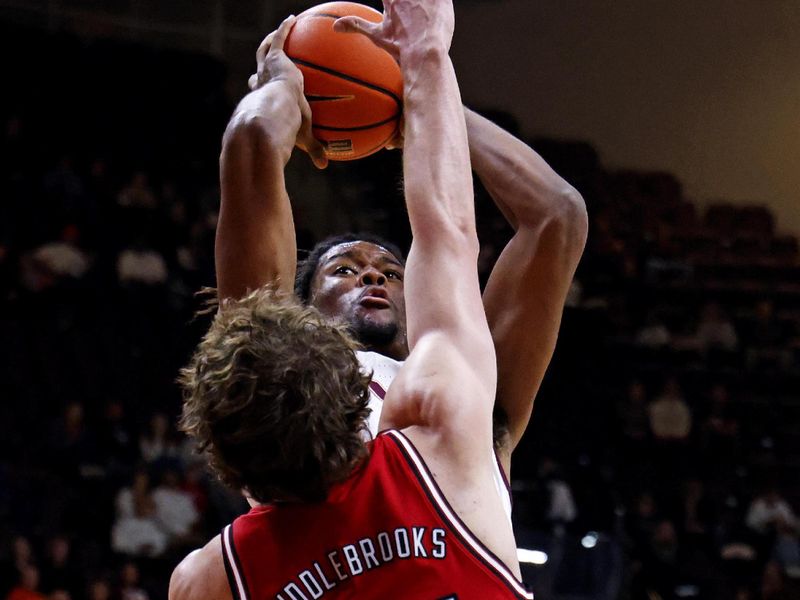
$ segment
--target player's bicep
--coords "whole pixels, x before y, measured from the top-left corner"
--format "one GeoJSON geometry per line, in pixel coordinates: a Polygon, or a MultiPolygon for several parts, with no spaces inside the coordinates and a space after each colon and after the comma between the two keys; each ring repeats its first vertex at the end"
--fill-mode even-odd
{"type": "Polygon", "coordinates": [[[570,233],[558,222],[543,227],[541,231],[519,230],[506,247],[495,265],[484,292],[483,301],[497,356],[498,376],[496,404],[507,414],[512,448],[516,445],[526,428],[532,411],[533,403],[555,348],[565,301],[582,248],[582,241],[577,244],[566,238],[570,233]]]}
{"type": "Polygon", "coordinates": [[[419,339],[433,335],[441,336],[452,349],[459,354],[477,376],[493,385],[496,377],[494,350],[479,289],[477,269],[477,242],[450,245],[416,239],[406,265],[405,293],[409,350],[413,353],[419,339]]]}

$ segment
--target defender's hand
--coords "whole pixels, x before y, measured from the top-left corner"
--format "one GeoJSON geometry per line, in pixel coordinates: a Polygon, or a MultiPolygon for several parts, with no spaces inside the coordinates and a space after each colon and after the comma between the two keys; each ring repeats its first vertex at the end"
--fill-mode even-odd
{"type": "Polygon", "coordinates": [[[317,168],[324,169],[328,163],[324,147],[313,135],[311,110],[303,92],[303,75],[283,50],[285,41],[296,19],[294,16],[290,16],[281,24],[277,30],[269,34],[261,43],[256,53],[257,65],[257,72],[249,78],[248,84],[251,90],[255,90],[269,83],[278,82],[283,82],[297,103],[301,113],[301,124],[297,134],[295,145],[309,155],[317,168]]]}
{"type": "Polygon", "coordinates": [[[438,50],[449,51],[454,28],[454,16],[452,0],[383,0],[384,18],[380,23],[374,23],[355,16],[341,17],[334,22],[334,31],[360,33],[368,37],[371,41],[391,54],[402,68],[409,66],[403,58],[417,54],[422,57],[430,50],[438,50]]]}

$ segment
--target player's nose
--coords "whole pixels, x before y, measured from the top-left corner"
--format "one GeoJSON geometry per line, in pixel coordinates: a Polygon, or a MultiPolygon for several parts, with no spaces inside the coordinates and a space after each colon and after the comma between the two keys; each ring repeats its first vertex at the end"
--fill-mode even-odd
{"type": "Polygon", "coordinates": [[[365,286],[374,285],[386,285],[386,276],[378,270],[373,268],[369,268],[362,271],[359,278],[361,285],[365,286]]]}

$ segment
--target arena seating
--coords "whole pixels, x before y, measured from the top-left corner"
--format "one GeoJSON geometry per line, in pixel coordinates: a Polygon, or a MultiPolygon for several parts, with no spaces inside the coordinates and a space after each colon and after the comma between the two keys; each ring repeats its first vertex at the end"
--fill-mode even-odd
{"type": "MultiPolygon", "coordinates": [[[[244,508],[241,499],[212,480],[173,426],[181,403],[174,379],[208,321],[192,316],[202,303],[193,293],[213,282],[213,239],[218,198],[216,178],[220,136],[231,109],[221,65],[206,57],[108,42],[90,42],[18,29],[2,29],[0,52],[23,57],[3,79],[9,84],[1,98],[0,309],[0,546],[0,598],[38,570],[38,589],[54,598],[61,588],[75,598],[164,598],[169,574],[179,557],[214,534],[244,508]],[[198,516],[184,531],[168,531],[160,517],[189,498],[198,516]]],[[[797,241],[761,202],[699,204],[686,196],[678,179],[669,173],[608,170],[588,143],[533,139],[532,145],[583,194],[590,212],[590,238],[565,315],[558,350],[536,403],[531,425],[513,460],[515,519],[520,545],[547,553],[547,562],[522,566],[540,598],[719,598],[798,598],[797,533],[748,527],[749,507],[769,488],[790,506],[800,507],[800,264],[797,241]],[[688,433],[661,436],[659,418],[688,408],[688,433]]],[[[372,229],[404,245],[410,238],[398,190],[399,155],[382,153],[358,163],[330,167],[318,206],[340,206],[341,228],[372,229]]],[[[477,188],[479,231],[487,255],[482,276],[511,233],[481,187],[477,188]]],[[[299,213],[301,249],[332,232],[304,223],[299,213]]],[[[290,165],[290,182],[306,176],[310,167],[298,159],[290,165]]],[[[513,130],[513,116],[493,113],[513,130]]]]}

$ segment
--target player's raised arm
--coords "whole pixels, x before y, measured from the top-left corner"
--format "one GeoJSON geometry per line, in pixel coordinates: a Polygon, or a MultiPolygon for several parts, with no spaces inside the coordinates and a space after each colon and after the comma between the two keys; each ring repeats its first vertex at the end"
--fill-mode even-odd
{"type": "Polygon", "coordinates": [[[530,418],[534,399],[554,351],[565,299],[585,244],[587,233],[587,217],[584,203],[579,193],[550,168],[534,150],[476,113],[465,110],[472,166],[515,232],[497,261],[484,292],[484,304],[497,354],[498,378],[496,403],[508,416],[510,437],[502,446],[501,459],[508,470],[511,451],[523,434],[530,418]]]}
{"type": "Polygon", "coordinates": [[[405,117],[404,142],[404,173],[405,195],[413,237],[406,268],[405,290],[410,357],[388,394],[397,397],[416,397],[419,404],[386,401],[383,423],[401,428],[421,418],[429,425],[451,427],[464,416],[474,417],[482,431],[471,431],[470,450],[480,447],[485,456],[491,456],[490,414],[494,393],[496,372],[494,354],[480,296],[476,264],[478,251],[470,164],[464,115],[455,74],[448,54],[454,22],[451,0],[428,1],[386,0],[384,22],[374,25],[351,18],[339,19],[338,29],[359,29],[396,56],[403,72],[405,117]],[[448,402],[458,398],[458,410],[448,402]],[[408,410],[408,414],[397,414],[400,409],[408,410]]]}
{"type": "Polygon", "coordinates": [[[257,53],[258,71],[250,80],[251,91],[238,105],[225,131],[220,159],[221,205],[215,248],[217,282],[220,298],[238,297],[267,283],[274,283],[283,291],[292,292],[296,267],[296,241],[291,207],[284,180],[284,169],[296,144],[309,153],[318,168],[326,165],[323,147],[311,135],[309,106],[303,95],[303,76],[283,52],[283,44],[295,20],[291,17],[261,43],[257,53]]]}
{"type": "Polygon", "coordinates": [[[518,578],[519,573],[514,536],[493,480],[492,417],[497,374],[494,349],[481,299],[477,270],[478,245],[466,128],[456,77],[448,53],[453,27],[453,0],[385,0],[386,15],[381,25],[360,24],[375,40],[396,51],[404,78],[405,125],[404,134],[404,173],[406,201],[413,237],[405,272],[407,327],[410,354],[386,395],[380,426],[401,429],[418,450],[450,505],[481,542],[518,578]]]}

